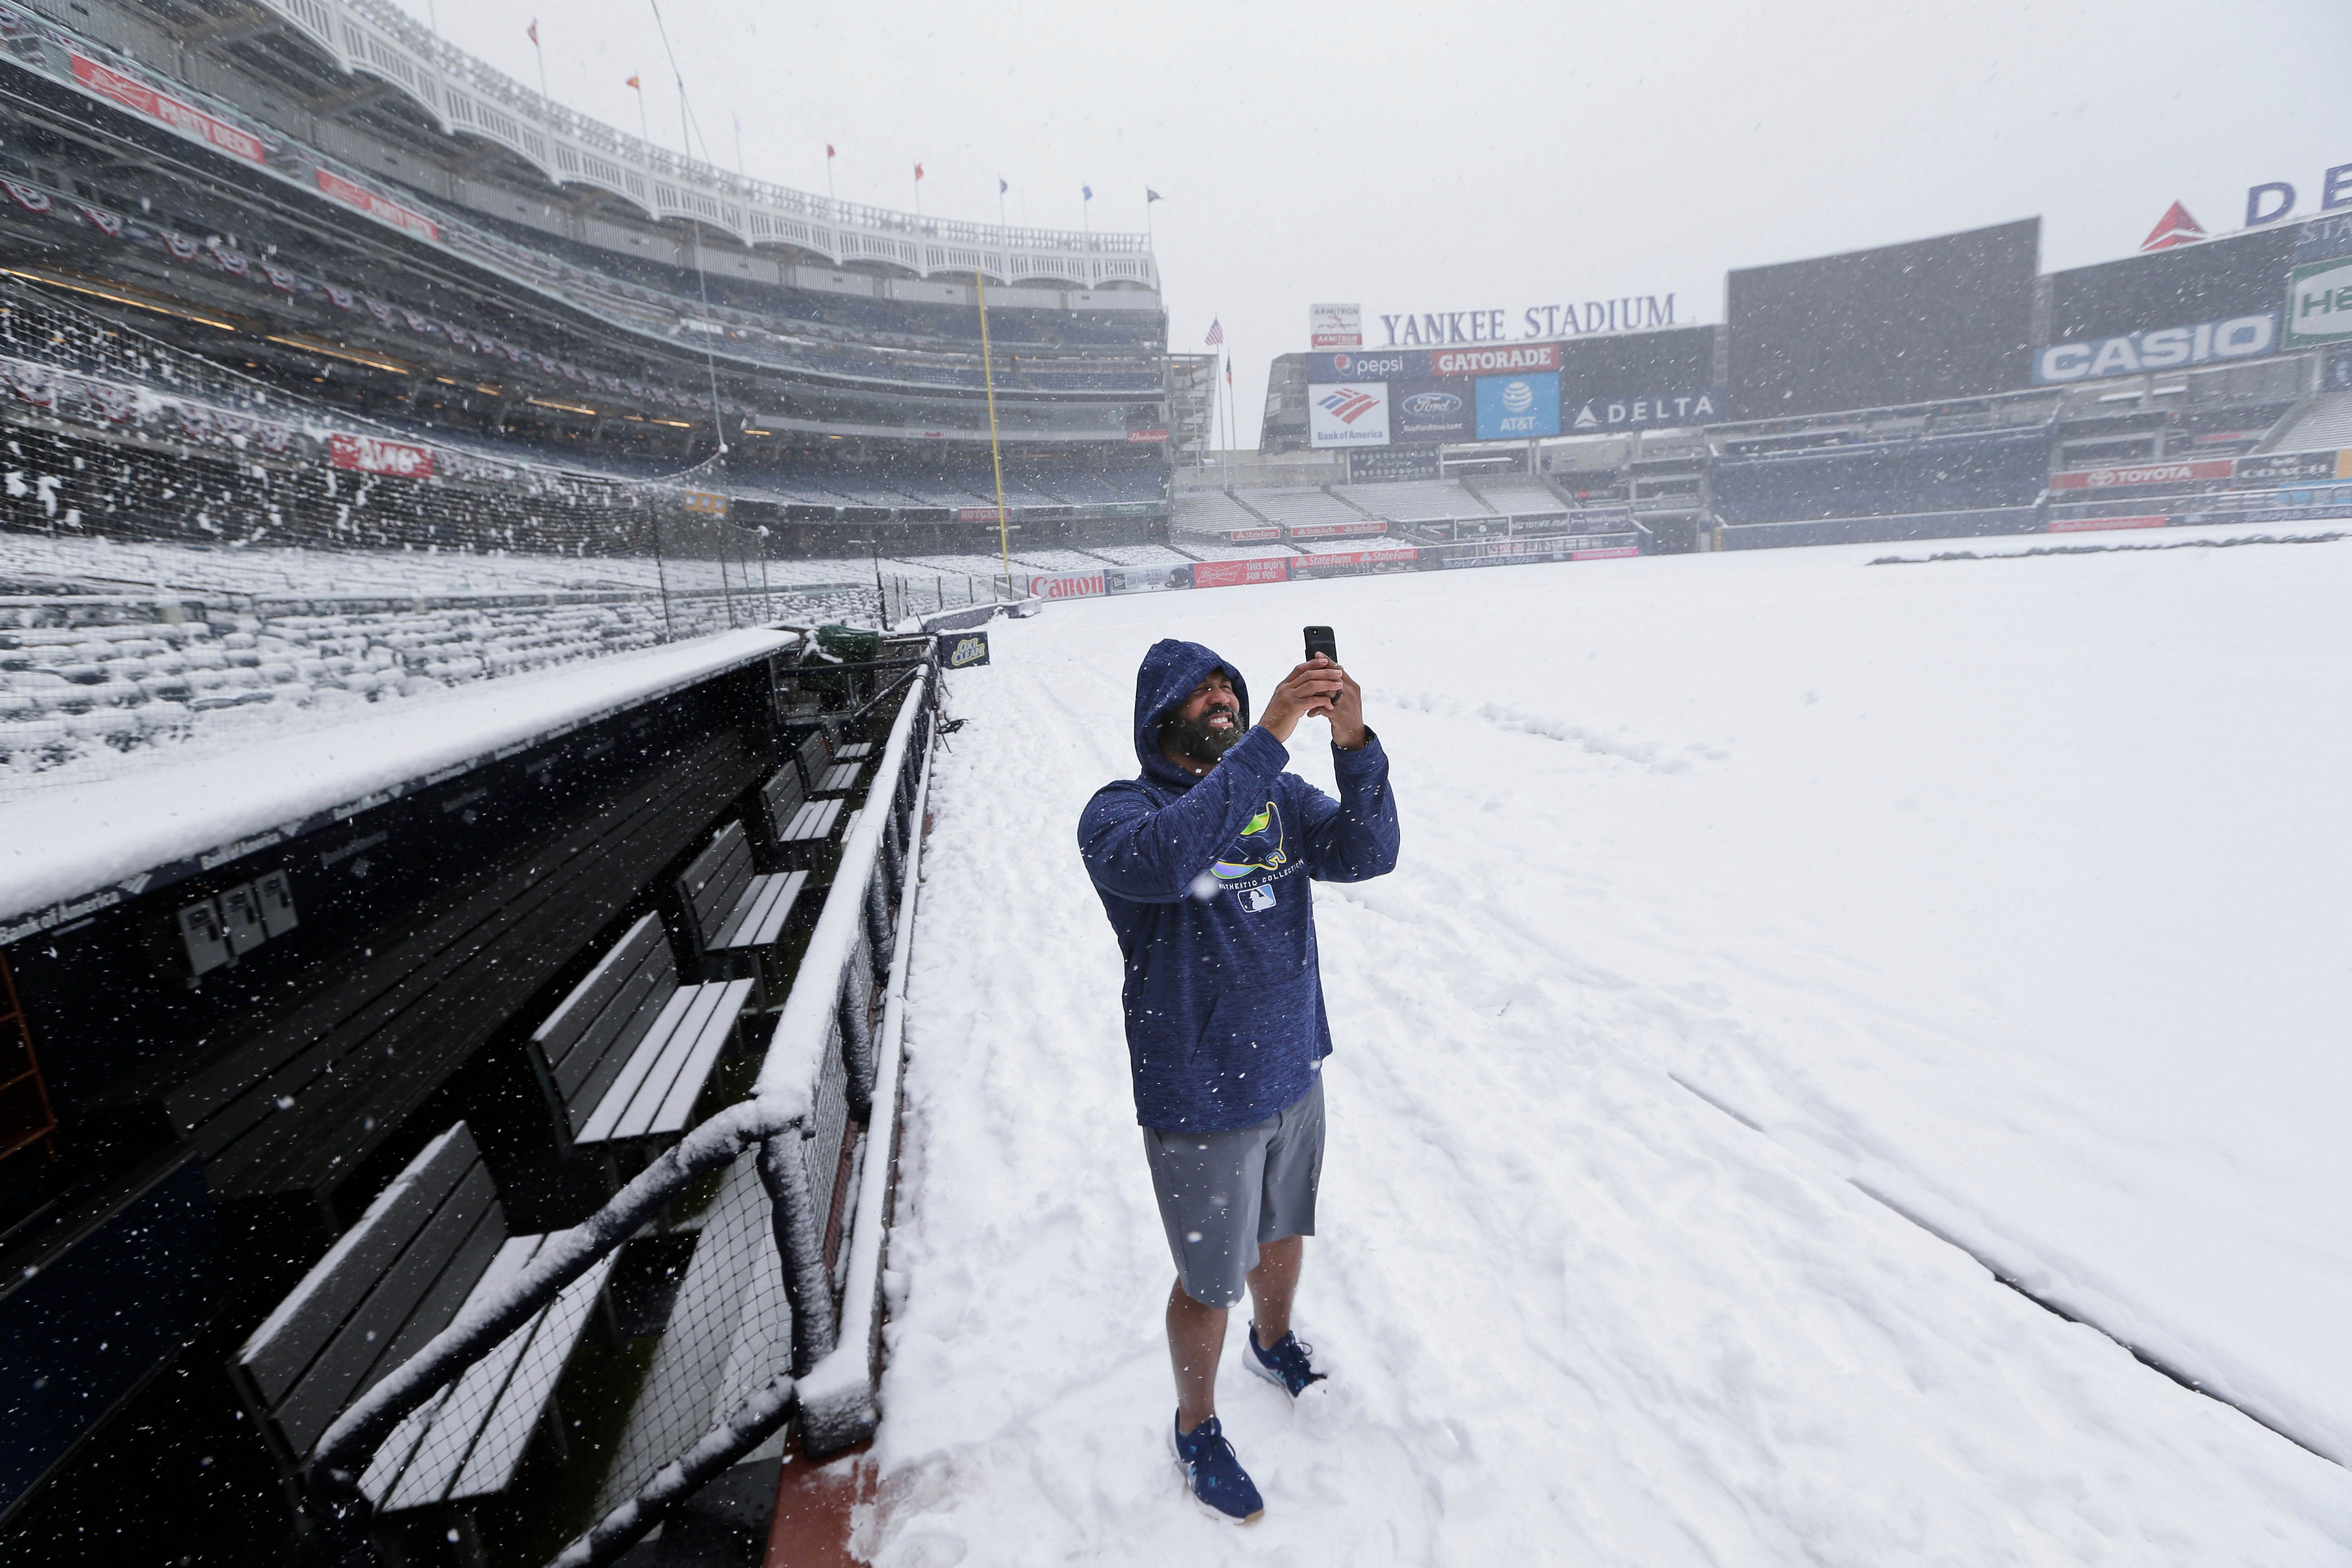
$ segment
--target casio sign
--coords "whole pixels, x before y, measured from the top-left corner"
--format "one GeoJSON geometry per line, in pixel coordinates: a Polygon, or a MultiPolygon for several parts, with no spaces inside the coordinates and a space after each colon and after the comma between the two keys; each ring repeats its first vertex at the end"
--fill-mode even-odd
{"type": "Polygon", "coordinates": [[[1440,418],[1459,414],[1464,406],[1463,397],[1445,392],[1423,392],[1405,397],[1402,405],[1406,414],[1416,418],[1440,418]]]}

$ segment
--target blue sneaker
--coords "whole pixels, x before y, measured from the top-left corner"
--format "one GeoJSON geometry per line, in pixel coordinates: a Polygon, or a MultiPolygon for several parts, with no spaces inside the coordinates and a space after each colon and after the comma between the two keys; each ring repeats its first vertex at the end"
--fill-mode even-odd
{"type": "Polygon", "coordinates": [[[1252,1479],[1242,1467],[1230,1443],[1223,1437],[1218,1418],[1211,1415],[1188,1434],[1171,1425],[1171,1447],[1195,1500],[1214,1514],[1235,1523],[1255,1522],[1263,1514],[1263,1500],[1252,1479]]]}
{"type": "Polygon", "coordinates": [[[1314,1384],[1326,1380],[1328,1374],[1314,1370],[1311,1364],[1312,1347],[1298,1341],[1295,1332],[1287,1332],[1270,1350],[1260,1347],[1254,1324],[1249,1328],[1248,1342],[1251,1353],[1251,1369],[1268,1381],[1281,1384],[1294,1399],[1314,1384]]]}

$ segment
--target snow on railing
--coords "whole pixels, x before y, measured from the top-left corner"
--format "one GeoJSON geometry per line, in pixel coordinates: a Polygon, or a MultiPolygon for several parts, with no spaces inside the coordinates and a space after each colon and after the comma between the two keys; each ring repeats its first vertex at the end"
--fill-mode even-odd
{"type": "Polygon", "coordinates": [[[866,804],[844,844],[838,868],[777,1025],[751,1098],[712,1117],[660,1156],[595,1215],[552,1237],[508,1285],[472,1302],[449,1326],[342,1412],[320,1440],[304,1476],[304,1501],[336,1561],[367,1563],[371,1503],[360,1482],[373,1455],[401,1426],[556,1297],[699,1182],[753,1153],[792,1317],[790,1366],[772,1366],[728,1412],[567,1547],[555,1562],[574,1568],[612,1562],[705,1481],[761,1444],[799,1408],[803,1448],[814,1455],[835,1451],[872,1431],[882,1243],[894,1142],[899,1038],[924,801],[929,776],[936,670],[928,661],[911,669],[866,804]],[[846,1215],[848,1256],[843,1305],[856,1339],[844,1343],[825,1244],[842,1147],[841,1110],[870,1114],[881,1139],[866,1156],[846,1215]],[[878,1043],[870,1013],[877,989],[887,999],[878,1043]],[[829,1121],[826,1105],[845,1100],[829,1121]]]}

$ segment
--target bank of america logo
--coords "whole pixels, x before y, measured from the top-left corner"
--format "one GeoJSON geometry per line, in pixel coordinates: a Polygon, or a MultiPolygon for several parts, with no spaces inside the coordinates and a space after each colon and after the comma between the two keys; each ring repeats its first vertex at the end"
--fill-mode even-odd
{"type": "Polygon", "coordinates": [[[1358,419],[1379,405],[1379,399],[1360,390],[1342,387],[1334,391],[1318,401],[1318,406],[1345,425],[1351,425],[1358,419]]]}

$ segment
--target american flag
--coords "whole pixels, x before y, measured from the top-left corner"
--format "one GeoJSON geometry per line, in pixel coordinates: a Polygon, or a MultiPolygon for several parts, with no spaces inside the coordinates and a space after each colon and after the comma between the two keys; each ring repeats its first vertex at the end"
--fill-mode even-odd
{"type": "Polygon", "coordinates": [[[1213,319],[1203,342],[1210,346],[1223,345],[1224,338],[1220,319],[1213,319]]]}

